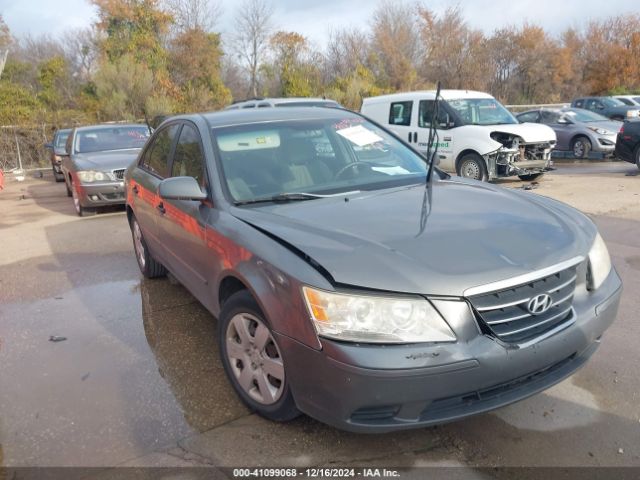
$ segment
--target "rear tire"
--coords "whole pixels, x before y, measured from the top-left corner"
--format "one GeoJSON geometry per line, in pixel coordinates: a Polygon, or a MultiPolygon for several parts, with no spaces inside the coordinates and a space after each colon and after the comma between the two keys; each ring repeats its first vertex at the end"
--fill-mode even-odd
{"type": "Polygon", "coordinates": [[[636,146],[634,154],[635,162],[636,165],[639,170],[640,168],[640,144],[637,146],[636,146]]]}
{"type": "Polygon", "coordinates": [[[517,176],[523,181],[533,181],[539,178],[545,174],[543,173],[534,173],[536,174],[531,174],[521,175],[517,176]]]}
{"type": "Polygon", "coordinates": [[[286,377],[286,371],[281,351],[255,299],[247,290],[241,290],[230,297],[224,304],[218,322],[218,338],[220,354],[225,371],[237,394],[249,409],[270,420],[283,422],[294,419],[301,413],[297,408],[286,377]]]}
{"type": "Polygon", "coordinates": [[[142,232],[135,216],[132,216],[130,222],[135,256],[141,272],[146,278],[155,278],[167,275],[167,270],[160,262],[155,259],[149,250],[144,239],[142,232]]]}
{"type": "Polygon", "coordinates": [[[589,153],[592,149],[592,145],[590,140],[584,136],[579,136],[572,140],[571,146],[575,158],[588,158],[589,153]]]}
{"type": "Polygon", "coordinates": [[[457,163],[456,171],[459,176],[480,181],[488,181],[488,176],[486,164],[483,158],[477,154],[473,153],[467,153],[461,157],[457,163]]]}

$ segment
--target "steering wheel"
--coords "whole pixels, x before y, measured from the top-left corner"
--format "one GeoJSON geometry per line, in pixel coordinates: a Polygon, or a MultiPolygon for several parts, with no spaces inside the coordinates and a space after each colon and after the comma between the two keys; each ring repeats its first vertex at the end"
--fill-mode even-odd
{"type": "Polygon", "coordinates": [[[362,164],[369,166],[370,165],[366,162],[360,161],[355,161],[345,166],[338,171],[334,176],[334,180],[336,180],[340,178],[345,172],[351,169],[355,166],[362,164]]]}

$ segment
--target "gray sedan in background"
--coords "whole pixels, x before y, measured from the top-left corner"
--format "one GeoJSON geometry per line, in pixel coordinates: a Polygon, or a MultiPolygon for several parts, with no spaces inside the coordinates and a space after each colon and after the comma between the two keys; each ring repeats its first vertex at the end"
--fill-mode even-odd
{"type": "Polygon", "coordinates": [[[588,158],[591,151],[613,154],[616,141],[616,136],[622,125],[620,121],[610,119],[599,114],[578,108],[565,108],[561,109],[539,109],[527,111],[517,115],[519,122],[527,122],[542,123],[549,126],[555,131],[557,138],[556,149],[562,151],[572,151],[576,158],[588,158]]]}
{"type": "Polygon", "coordinates": [[[97,125],[74,128],[68,136],[61,166],[68,195],[72,197],[76,213],[81,216],[91,215],[96,213],[98,207],[125,203],[123,181],[125,169],[134,161],[150,134],[149,126],[137,124],[112,124],[110,125],[97,125]]]}

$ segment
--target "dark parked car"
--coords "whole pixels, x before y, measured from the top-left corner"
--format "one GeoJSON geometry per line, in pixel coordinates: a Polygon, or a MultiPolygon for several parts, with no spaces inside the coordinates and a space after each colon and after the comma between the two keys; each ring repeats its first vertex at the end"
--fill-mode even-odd
{"type": "Polygon", "coordinates": [[[64,175],[61,169],[62,158],[65,154],[65,145],[71,129],[60,129],[55,132],[51,143],[44,144],[45,146],[50,152],[50,160],[54,177],[57,182],[61,182],[64,181],[64,175]]]}
{"type": "Polygon", "coordinates": [[[273,420],[290,420],[301,411],[340,428],[357,431],[390,431],[444,422],[497,408],[541,391],[571,375],[589,359],[616,315],[622,285],[595,225],[581,213],[555,200],[434,171],[429,183],[425,158],[392,134],[355,113],[337,109],[291,107],[231,111],[174,117],[158,127],[137,161],[126,172],[127,211],[137,263],[145,277],[161,276],[169,270],[218,318],[218,340],[222,364],[239,397],[252,409],[273,420]]]}
{"type": "Polygon", "coordinates": [[[150,135],[149,126],[137,124],[112,124],[110,125],[96,125],[74,128],[68,136],[61,167],[66,185],[68,196],[72,196],[76,212],[81,216],[95,214],[98,207],[125,203],[124,190],[124,171],[134,160],[150,135]]]}
{"type": "Polygon", "coordinates": [[[238,101],[225,108],[226,110],[243,109],[273,107],[299,107],[303,106],[310,107],[314,106],[317,107],[342,108],[340,104],[333,100],[322,98],[296,97],[292,97],[288,98],[255,98],[246,100],[238,101]]]}
{"type": "Polygon", "coordinates": [[[583,97],[573,100],[570,107],[581,108],[595,112],[611,119],[621,121],[626,119],[637,118],[640,116],[640,107],[627,105],[618,99],[613,97],[599,96],[601,97],[583,97]]]}
{"type": "Polygon", "coordinates": [[[617,136],[615,151],[615,155],[619,158],[630,163],[635,163],[640,170],[640,121],[626,121],[622,126],[617,136]]]}
{"type": "Polygon", "coordinates": [[[616,136],[621,125],[619,121],[611,120],[597,113],[578,108],[548,109],[544,108],[524,112],[517,115],[518,120],[525,122],[543,123],[551,127],[557,135],[556,150],[565,151],[572,151],[576,158],[588,158],[590,151],[602,152],[608,154],[612,154],[615,146],[616,136]]]}

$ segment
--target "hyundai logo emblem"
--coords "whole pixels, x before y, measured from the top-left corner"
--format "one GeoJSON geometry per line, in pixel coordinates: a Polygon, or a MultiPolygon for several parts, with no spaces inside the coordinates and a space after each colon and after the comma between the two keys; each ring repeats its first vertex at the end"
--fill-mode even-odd
{"type": "Polygon", "coordinates": [[[529,312],[534,315],[539,315],[545,312],[551,308],[553,301],[549,294],[542,294],[535,297],[530,300],[527,306],[529,312]]]}

